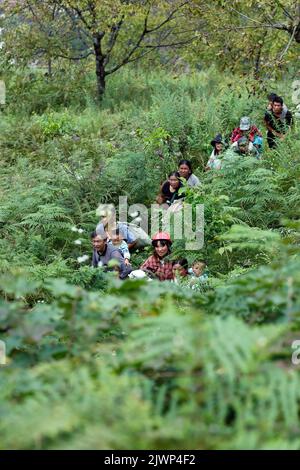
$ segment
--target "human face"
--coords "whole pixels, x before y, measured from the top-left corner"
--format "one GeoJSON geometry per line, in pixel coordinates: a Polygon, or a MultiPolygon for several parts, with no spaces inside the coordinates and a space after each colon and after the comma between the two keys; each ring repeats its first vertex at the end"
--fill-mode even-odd
{"type": "Polygon", "coordinates": [[[179,181],[177,177],[175,176],[171,176],[169,179],[170,186],[174,189],[177,189],[179,186],[179,181]]]}
{"type": "Polygon", "coordinates": [[[273,110],[274,114],[279,115],[281,114],[283,108],[282,104],[275,101],[273,103],[273,110]]]}
{"type": "Polygon", "coordinates": [[[162,258],[167,255],[168,251],[168,247],[167,243],[166,243],[162,241],[157,241],[154,246],[155,248],[155,253],[161,258],[162,258]]]}
{"type": "Polygon", "coordinates": [[[203,273],[205,268],[205,265],[202,263],[198,263],[194,265],[193,265],[192,269],[194,274],[195,274],[196,277],[200,277],[203,273]]]}
{"type": "Polygon", "coordinates": [[[102,253],[104,251],[106,244],[107,240],[103,240],[98,234],[96,237],[92,239],[92,244],[94,249],[98,252],[102,253]]]}
{"type": "Polygon", "coordinates": [[[101,219],[101,222],[105,228],[109,228],[108,227],[111,229],[115,228],[116,224],[116,214],[113,212],[108,212],[106,216],[101,219]]]}
{"type": "Polygon", "coordinates": [[[218,153],[222,151],[223,147],[223,144],[221,143],[216,143],[215,145],[215,149],[216,149],[218,153]]]}
{"type": "Polygon", "coordinates": [[[242,144],[244,145],[239,145],[239,149],[242,154],[245,154],[248,150],[248,145],[246,144],[242,144]]]}
{"type": "Polygon", "coordinates": [[[187,164],[183,164],[179,166],[179,172],[180,176],[186,179],[188,179],[188,178],[190,174],[190,169],[187,164]]]}
{"type": "Polygon", "coordinates": [[[177,262],[173,267],[173,272],[174,276],[186,277],[187,276],[187,272],[185,268],[179,264],[177,262]]]}
{"type": "Polygon", "coordinates": [[[121,235],[113,234],[111,238],[113,244],[116,245],[117,245],[122,242],[123,239],[121,235]]]}

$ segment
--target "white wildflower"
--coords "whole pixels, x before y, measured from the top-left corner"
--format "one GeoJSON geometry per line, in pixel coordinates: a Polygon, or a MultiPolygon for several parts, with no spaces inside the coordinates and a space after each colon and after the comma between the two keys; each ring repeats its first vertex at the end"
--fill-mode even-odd
{"type": "Polygon", "coordinates": [[[77,245],[81,245],[82,243],[80,239],[78,239],[74,241],[74,244],[77,245]]]}
{"type": "Polygon", "coordinates": [[[84,230],[80,228],[79,230],[78,228],[78,233],[81,234],[85,231],[84,230]]]}
{"type": "Polygon", "coordinates": [[[89,259],[89,256],[88,255],[84,255],[82,256],[77,258],[78,263],[83,263],[89,259]]]}
{"type": "Polygon", "coordinates": [[[72,232],[78,232],[78,230],[74,225],[71,229],[72,232]]]}

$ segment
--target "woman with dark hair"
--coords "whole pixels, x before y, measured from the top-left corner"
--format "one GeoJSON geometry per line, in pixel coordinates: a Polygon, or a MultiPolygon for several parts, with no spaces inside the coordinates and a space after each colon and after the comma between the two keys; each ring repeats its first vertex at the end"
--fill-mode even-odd
{"type": "Polygon", "coordinates": [[[187,160],[184,159],[179,161],[178,167],[178,171],[180,175],[181,178],[185,178],[189,187],[194,187],[199,185],[200,183],[198,177],[193,174],[191,161],[187,160]]]}
{"type": "Polygon", "coordinates": [[[211,144],[213,148],[212,152],[205,168],[205,170],[216,169],[220,169],[222,165],[220,156],[224,150],[225,144],[222,138],[222,134],[217,134],[215,138],[211,141],[211,144]]]}
{"type": "Polygon", "coordinates": [[[166,203],[170,205],[175,201],[184,197],[186,194],[179,194],[179,190],[183,185],[179,178],[180,178],[180,174],[177,172],[173,172],[168,175],[168,180],[163,183],[161,188],[160,193],[157,198],[157,202],[160,204],[166,203]]]}
{"type": "Polygon", "coordinates": [[[173,280],[173,262],[166,259],[167,256],[171,253],[171,249],[172,241],[168,232],[159,232],[152,237],[152,245],[154,249],[153,254],[141,265],[140,269],[146,272],[149,272],[161,281],[169,280],[173,280]]]}

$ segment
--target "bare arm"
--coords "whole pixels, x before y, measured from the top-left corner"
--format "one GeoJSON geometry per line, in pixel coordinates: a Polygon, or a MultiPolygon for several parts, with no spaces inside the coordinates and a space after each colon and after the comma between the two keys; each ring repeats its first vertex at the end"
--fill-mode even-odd
{"type": "Polygon", "coordinates": [[[274,135],[278,137],[282,137],[284,135],[274,130],[269,122],[265,119],[264,122],[265,120],[265,124],[268,130],[274,134],[274,135]]]}
{"type": "Polygon", "coordinates": [[[128,244],[128,248],[129,250],[133,249],[137,242],[137,240],[136,240],[131,243],[126,243],[128,244]]]}

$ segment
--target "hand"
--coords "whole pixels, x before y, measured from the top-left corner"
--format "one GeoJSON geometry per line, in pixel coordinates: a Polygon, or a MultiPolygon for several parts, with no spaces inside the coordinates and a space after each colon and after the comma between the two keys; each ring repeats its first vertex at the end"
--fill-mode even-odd
{"type": "Polygon", "coordinates": [[[126,258],[124,262],[126,266],[129,266],[131,264],[129,259],[126,258]]]}
{"type": "Polygon", "coordinates": [[[159,279],[158,275],[150,269],[143,269],[143,270],[147,275],[150,279],[159,279]]]}

